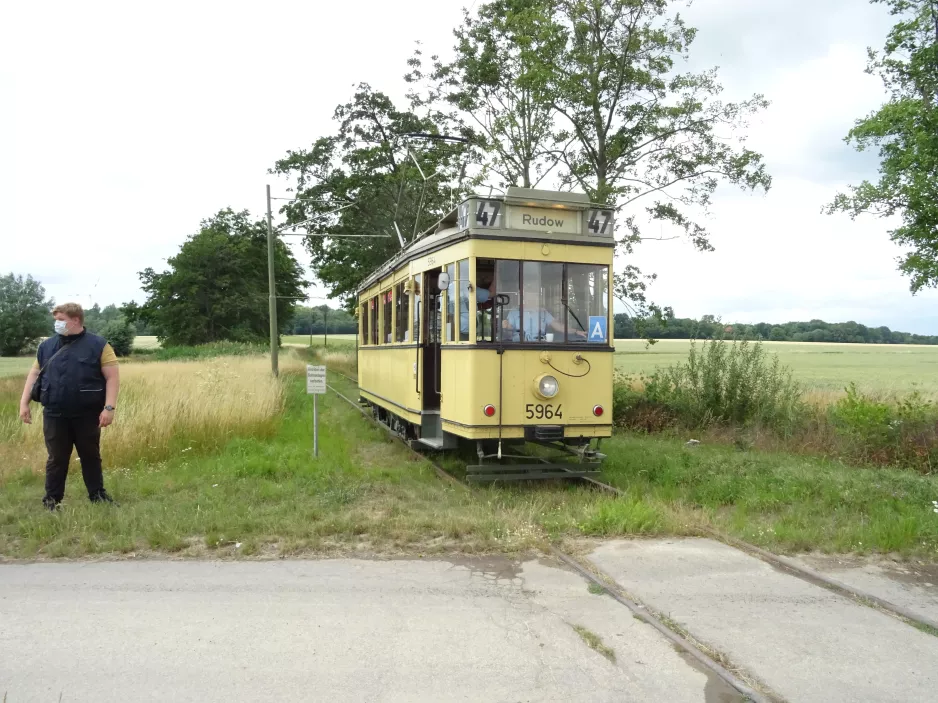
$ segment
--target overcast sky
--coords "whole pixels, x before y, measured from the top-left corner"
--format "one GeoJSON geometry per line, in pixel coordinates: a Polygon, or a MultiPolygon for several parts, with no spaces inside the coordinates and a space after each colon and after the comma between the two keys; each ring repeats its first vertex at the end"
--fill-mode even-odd
{"type": "MultiPolygon", "coordinates": [[[[430,50],[445,51],[465,0],[371,0],[321,1],[109,3],[88,0],[81,2],[5,3],[0,75],[0,272],[32,273],[57,301],[116,303],[143,299],[136,273],[149,265],[160,270],[202,219],[227,206],[263,215],[265,183],[282,195],[287,184],[266,173],[277,158],[330,132],[333,108],[350,97],[354,83],[364,81],[394,96],[403,96],[405,61],[419,39],[430,50]]],[[[728,321],[849,320],[923,333],[938,333],[937,295],[930,291],[913,298],[895,266],[898,249],[887,239],[887,222],[822,216],[819,209],[845,184],[875,175],[876,160],[854,152],[840,140],[856,118],[879,106],[884,97],[879,81],[864,74],[866,46],[881,46],[891,21],[881,8],[861,0],[697,0],[689,9],[675,3],[700,33],[691,51],[693,67],[719,66],[727,100],[762,92],[773,104],[750,127],[748,145],[764,154],[775,184],[768,195],[748,195],[724,186],[718,193],[708,223],[717,252],[701,255],[682,242],[648,242],[637,257],[640,265],[660,275],[652,290],[655,301],[673,306],[679,316],[717,315],[728,321]]]]}

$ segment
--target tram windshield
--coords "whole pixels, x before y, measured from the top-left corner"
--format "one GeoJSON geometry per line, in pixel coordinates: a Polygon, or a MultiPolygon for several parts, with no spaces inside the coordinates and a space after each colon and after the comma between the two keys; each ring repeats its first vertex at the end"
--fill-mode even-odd
{"type": "Polygon", "coordinates": [[[550,344],[608,343],[608,267],[601,265],[507,260],[478,259],[476,280],[480,295],[477,295],[477,341],[550,344]]]}

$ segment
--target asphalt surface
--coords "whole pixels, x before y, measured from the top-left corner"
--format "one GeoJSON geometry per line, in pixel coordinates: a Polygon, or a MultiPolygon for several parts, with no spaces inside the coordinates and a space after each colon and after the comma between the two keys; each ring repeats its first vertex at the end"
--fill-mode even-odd
{"type": "Polygon", "coordinates": [[[836,555],[808,555],[794,560],[799,563],[851,587],[859,589],[907,609],[920,617],[938,622],[938,565],[914,562],[900,562],[879,558],[865,558],[836,555]]]}
{"type": "MultiPolygon", "coordinates": [[[[175,561],[66,562],[0,565],[0,700],[10,703],[25,701],[414,701],[559,702],[646,701],[736,703],[743,697],[607,595],[594,593],[580,575],[545,559],[455,558],[447,560],[175,561]]],[[[662,614],[769,699],[781,701],[938,701],[938,637],[720,543],[704,539],[609,541],[592,550],[587,559],[623,588],[627,596],[662,614]]],[[[935,614],[935,567],[804,556],[810,567],[919,612],[935,614]]]]}
{"type": "Polygon", "coordinates": [[[788,701],[938,702],[938,637],[915,628],[894,617],[791,575],[743,552],[709,539],[680,539],[606,542],[588,557],[633,596],[662,613],[763,682],[775,694],[788,701]]]}
{"type": "Polygon", "coordinates": [[[742,698],[717,678],[689,662],[660,635],[606,595],[591,594],[583,577],[545,561],[463,560],[457,562],[417,560],[374,561],[352,560],[237,562],[140,561],[48,563],[0,566],[0,701],[96,701],[409,701],[561,702],[648,701],[731,703],[742,698]]]}

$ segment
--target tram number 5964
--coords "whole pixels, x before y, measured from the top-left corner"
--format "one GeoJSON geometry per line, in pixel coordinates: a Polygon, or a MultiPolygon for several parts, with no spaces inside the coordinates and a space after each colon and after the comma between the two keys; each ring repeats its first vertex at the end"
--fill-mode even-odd
{"type": "Polygon", "coordinates": [[[563,418],[562,408],[562,404],[555,407],[550,404],[526,404],[526,415],[528,419],[544,419],[563,418]]]}

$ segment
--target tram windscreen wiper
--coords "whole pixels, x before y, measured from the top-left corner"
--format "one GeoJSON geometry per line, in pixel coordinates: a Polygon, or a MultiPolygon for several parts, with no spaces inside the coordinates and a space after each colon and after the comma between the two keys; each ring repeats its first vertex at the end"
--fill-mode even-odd
{"type": "Polygon", "coordinates": [[[586,332],[586,330],[582,323],[577,316],[572,310],[569,305],[566,299],[560,298],[563,305],[569,313],[574,319],[577,323],[582,331],[586,332]]]}

